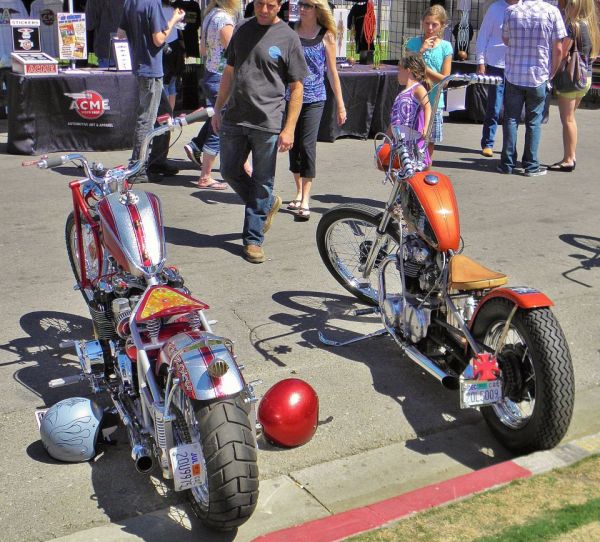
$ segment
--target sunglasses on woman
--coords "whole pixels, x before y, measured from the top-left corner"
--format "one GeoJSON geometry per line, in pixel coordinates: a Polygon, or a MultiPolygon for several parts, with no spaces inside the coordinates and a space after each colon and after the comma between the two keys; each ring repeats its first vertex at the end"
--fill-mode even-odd
{"type": "Polygon", "coordinates": [[[315,8],[315,5],[313,4],[302,2],[298,2],[297,4],[299,9],[303,9],[310,10],[315,8]]]}

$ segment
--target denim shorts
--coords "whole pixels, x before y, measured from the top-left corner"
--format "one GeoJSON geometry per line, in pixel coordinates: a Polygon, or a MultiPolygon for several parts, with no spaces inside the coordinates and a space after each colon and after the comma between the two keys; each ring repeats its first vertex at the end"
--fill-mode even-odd
{"type": "Polygon", "coordinates": [[[176,95],[177,91],[176,92],[177,82],[177,78],[176,76],[172,76],[169,82],[164,81],[164,89],[167,96],[169,96],[176,95]]]}

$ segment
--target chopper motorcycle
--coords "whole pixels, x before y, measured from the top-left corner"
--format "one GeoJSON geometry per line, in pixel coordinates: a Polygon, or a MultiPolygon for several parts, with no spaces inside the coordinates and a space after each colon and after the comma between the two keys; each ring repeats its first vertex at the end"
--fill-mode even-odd
{"type": "MultiPolygon", "coordinates": [[[[403,353],[447,388],[459,391],[460,407],[479,409],[494,435],[507,449],[522,453],[552,448],[564,437],[572,416],[574,400],[574,374],[568,345],[558,322],[550,308],[554,303],[534,287],[507,287],[507,275],[486,268],[463,254],[457,203],[450,179],[442,173],[427,169],[417,142],[421,135],[407,127],[394,127],[392,138],[384,135],[384,144],[376,148],[376,162],[392,189],[383,211],[362,204],[341,204],[326,212],[319,222],[316,236],[320,255],[328,270],[342,286],[370,308],[355,310],[356,315],[379,313],[383,326],[380,330],[341,342],[332,340],[320,333],[321,342],[330,346],[342,346],[375,336],[390,335],[403,353]]],[[[472,74],[453,74],[442,80],[433,91],[431,121],[425,139],[430,135],[440,92],[449,82],[499,84],[501,78],[472,74]]]]}
{"type": "Polygon", "coordinates": [[[82,154],[70,154],[24,163],[42,168],[52,168],[73,161],[84,168],[86,178],[70,182],[74,210],[66,221],[67,253],[76,281],[91,314],[95,333],[95,340],[70,341],[62,346],[74,346],[81,368],[81,374],[51,381],[49,385],[55,388],[87,379],[94,393],[106,392],[115,406],[105,411],[87,399],[64,400],[51,407],[41,420],[42,440],[48,452],[57,459],[72,461],[89,460],[94,454],[94,443],[89,444],[89,434],[99,435],[109,412],[125,426],[136,470],[147,474],[158,464],[164,479],[172,479],[175,491],[187,491],[194,512],[205,525],[216,530],[233,529],[245,522],[256,508],[258,494],[258,478],[253,387],[243,377],[230,340],[214,334],[205,312],[210,307],[191,295],[177,269],[166,265],[166,248],[160,200],[155,194],[133,188],[133,181],[146,162],[152,138],[180,126],[208,119],[214,113],[210,107],[166,122],[152,131],[144,141],[139,159],[128,166],[105,170],[100,166],[91,166],[82,154]],[[88,452],[81,444],[88,437],[88,452]]]}

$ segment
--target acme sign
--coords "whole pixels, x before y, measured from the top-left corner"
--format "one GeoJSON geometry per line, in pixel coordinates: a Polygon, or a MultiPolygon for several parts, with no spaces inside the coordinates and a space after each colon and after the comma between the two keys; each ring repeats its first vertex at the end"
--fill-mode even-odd
{"type": "Polygon", "coordinates": [[[89,120],[95,120],[101,117],[106,111],[110,110],[109,101],[108,99],[104,99],[98,92],[91,90],[86,90],[78,93],[65,93],[65,96],[71,98],[70,110],[74,110],[83,118],[89,120]]]}

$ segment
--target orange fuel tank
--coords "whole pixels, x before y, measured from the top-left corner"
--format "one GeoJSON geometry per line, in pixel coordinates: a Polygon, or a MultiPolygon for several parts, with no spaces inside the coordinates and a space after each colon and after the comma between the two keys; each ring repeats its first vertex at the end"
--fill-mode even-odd
{"type": "Polygon", "coordinates": [[[449,178],[443,174],[435,171],[418,172],[411,178],[406,181],[405,191],[409,192],[403,194],[404,219],[410,222],[420,236],[440,251],[457,250],[460,242],[460,229],[458,209],[455,195],[452,184],[449,178]]]}

